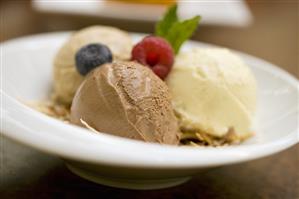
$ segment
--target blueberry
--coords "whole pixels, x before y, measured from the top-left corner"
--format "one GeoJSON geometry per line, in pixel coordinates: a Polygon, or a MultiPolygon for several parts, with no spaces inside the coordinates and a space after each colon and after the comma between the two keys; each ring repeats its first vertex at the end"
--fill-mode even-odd
{"type": "Polygon", "coordinates": [[[92,43],[94,44],[89,44],[85,46],[84,46],[78,50],[75,56],[76,67],[78,72],[82,75],[86,75],[88,72],[97,67],[103,64],[107,63],[112,62],[112,54],[109,48],[105,45],[98,43],[92,43]]]}

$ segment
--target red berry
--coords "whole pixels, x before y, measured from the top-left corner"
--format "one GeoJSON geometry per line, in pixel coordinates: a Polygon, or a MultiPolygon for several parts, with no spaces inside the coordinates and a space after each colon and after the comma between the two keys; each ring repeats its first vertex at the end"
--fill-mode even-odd
{"type": "Polygon", "coordinates": [[[147,66],[151,68],[155,74],[159,76],[162,80],[163,79],[167,76],[171,69],[174,61],[174,55],[173,50],[169,43],[164,39],[160,37],[152,36],[147,36],[141,41],[135,45],[132,51],[132,60],[135,60],[142,64],[147,66]]]}
{"type": "Polygon", "coordinates": [[[167,78],[167,76],[171,69],[171,67],[166,67],[162,65],[155,65],[152,69],[154,73],[162,79],[164,79],[166,76],[167,78]]]}

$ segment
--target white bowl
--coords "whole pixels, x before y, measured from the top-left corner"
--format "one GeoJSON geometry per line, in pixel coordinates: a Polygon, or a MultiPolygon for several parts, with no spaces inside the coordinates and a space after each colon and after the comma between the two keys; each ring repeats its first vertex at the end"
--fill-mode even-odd
{"type": "MultiPolygon", "coordinates": [[[[275,66],[260,59],[242,53],[238,53],[252,69],[258,82],[258,108],[256,130],[256,135],[240,145],[214,148],[210,147],[202,148],[167,146],[151,143],[146,143],[105,134],[97,134],[82,128],[67,124],[38,112],[26,106],[21,102],[43,99],[47,98],[50,92],[52,83],[52,60],[57,50],[71,33],[51,33],[22,38],[6,42],[1,45],[1,125],[1,132],[6,136],[14,140],[50,154],[56,155],[64,159],[68,167],[75,173],[92,181],[111,186],[136,189],[153,189],[173,186],[184,182],[204,168],[243,162],[267,156],[283,150],[297,143],[299,139],[298,130],[298,81],[292,76],[275,66]]],[[[184,47],[184,51],[193,46],[208,46],[210,45],[190,41],[184,47]]],[[[134,40],[141,39],[141,35],[131,34],[134,40]]]]}

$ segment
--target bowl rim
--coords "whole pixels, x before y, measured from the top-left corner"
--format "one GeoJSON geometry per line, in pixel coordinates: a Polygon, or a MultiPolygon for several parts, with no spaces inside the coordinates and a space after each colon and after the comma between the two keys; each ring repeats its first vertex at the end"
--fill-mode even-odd
{"type": "MultiPolygon", "coordinates": [[[[299,134],[298,125],[294,132],[289,133],[281,139],[266,143],[247,145],[230,146],[218,148],[205,147],[200,149],[186,146],[174,146],[162,145],[154,143],[147,143],[106,134],[101,134],[97,135],[85,129],[71,125],[67,125],[61,121],[50,117],[31,109],[5,93],[1,87],[1,128],[0,132],[4,135],[16,141],[50,154],[61,156],[62,158],[98,164],[103,164],[119,166],[160,168],[192,168],[216,166],[242,162],[267,156],[276,153],[292,146],[299,142],[299,134]],[[54,131],[60,132],[60,136],[50,134],[54,131]],[[32,122],[36,122],[36,127],[29,126],[32,122]],[[43,126],[48,128],[38,133],[43,126]]],[[[282,69],[266,61],[238,51],[231,50],[247,60],[253,62],[264,70],[283,79],[291,86],[297,89],[299,95],[299,84],[297,79],[282,69]]],[[[1,43],[1,52],[4,46],[12,46],[25,42],[31,42],[35,40],[52,39],[68,35],[71,32],[56,32],[28,36],[1,43]]],[[[221,47],[194,41],[188,41],[189,45],[199,45],[221,47]]],[[[145,34],[130,33],[136,37],[140,37],[145,34]]]]}

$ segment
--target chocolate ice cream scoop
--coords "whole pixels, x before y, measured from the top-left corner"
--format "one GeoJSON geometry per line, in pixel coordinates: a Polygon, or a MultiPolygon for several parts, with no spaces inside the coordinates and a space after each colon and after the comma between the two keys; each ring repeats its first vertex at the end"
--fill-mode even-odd
{"type": "Polygon", "coordinates": [[[179,140],[179,131],[177,121],[172,109],[170,96],[167,85],[149,69],[146,67],[134,62],[117,62],[103,65],[95,69],[88,75],[75,94],[71,108],[71,122],[78,125],[83,126],[82,120],[90,126],[98,131],[119,136],[140,140],[151,142],[155,142],[167,144],[178,144],[179,140]]]}

